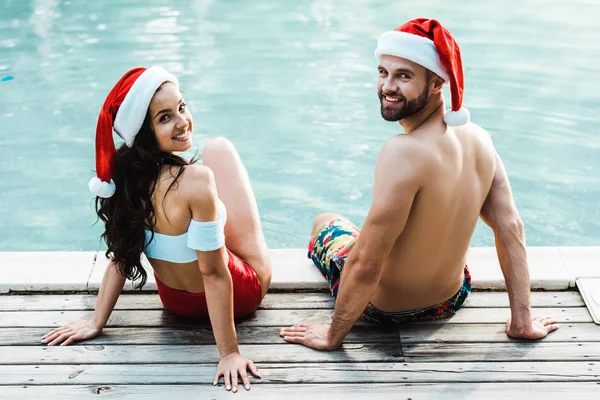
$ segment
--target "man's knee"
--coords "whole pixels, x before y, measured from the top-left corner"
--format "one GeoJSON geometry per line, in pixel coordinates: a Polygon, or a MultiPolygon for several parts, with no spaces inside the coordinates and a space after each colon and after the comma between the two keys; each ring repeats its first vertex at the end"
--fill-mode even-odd
{"type": "Polygon", "coordinates": [[[331,221],[335,219],[342,219],[346,220],[346,218],[339,214],[332,212],[327,212],[317,215],[317,216],[314,221],[311,233],[311,236],[314,236],[320,228],[327,224],[331,221]]]}

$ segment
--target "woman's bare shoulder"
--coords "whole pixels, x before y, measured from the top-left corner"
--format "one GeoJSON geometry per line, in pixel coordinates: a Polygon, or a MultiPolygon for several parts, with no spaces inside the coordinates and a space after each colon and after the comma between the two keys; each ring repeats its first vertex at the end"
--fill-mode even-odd
{"type": "Polygon", "coordinates": [[[192,164],[185,167],[184,171],[180,179],[181,179],[180,190],[183,196],[188,200],[190,204],[197,206],[209,206],[210,209],[215,202],[217,197],[216,185],[213,172],[208,166],[192,164]]]}

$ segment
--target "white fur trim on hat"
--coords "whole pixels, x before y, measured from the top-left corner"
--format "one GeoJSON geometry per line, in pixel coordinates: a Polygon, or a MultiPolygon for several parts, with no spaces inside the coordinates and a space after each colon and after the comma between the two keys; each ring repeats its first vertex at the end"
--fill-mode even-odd
{"type": "Polygon", "coordinates": [[[163,68],[159,66],[154,66],[144,71],[133,84],[124,99],[118,110],[113,126],[114,131],[123,139],[128,147],[131,147],[137,134],[142,126],[148,110],[149,105],[154,94],[159,87],[165,82],[170,82],[179,88],[179,83],[176,77],[168,72],[163,68]]]}
{"type": "Polygon", "coordinates": [[[92,194],[96,196],[104,198],[108,198],[112,196],[115,192],[116,186],[113,180],[111,179],[110,183],[104,182],[97,177],[94,177],[89,181],[88,186],[92,194]]]}
{"type": "Polygon", "coordinates": [[[375,56],[379,61],[382,55],[389,55],[407,59],[420,65],[434,72],[448,83],[449,75],[446,69],[440,61],[438,52],[432,40],[424,37],[409,33],[397,31],[389,31],[384,33],[379,37],[377,47],[375,51],[375,56]]]}
{"type": "Polygon", "coordinates": [[[460,126],[467,124],[470,120],[470,113],[468,109],[462,106],[458,111],[449,111],[444,115],[444,119],[445,123],[449,126],[455,127],[460,126]]]}

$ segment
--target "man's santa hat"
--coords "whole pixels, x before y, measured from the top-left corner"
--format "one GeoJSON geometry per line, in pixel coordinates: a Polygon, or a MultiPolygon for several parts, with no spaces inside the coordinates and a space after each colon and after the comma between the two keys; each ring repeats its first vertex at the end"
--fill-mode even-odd
{"type": "Polygon", "coordinates": [[[152,98],[157,89],[165,82],[170,82],[179,87],[178,79],[161,67],[157,66],[148,69],[144,68],[135,68],[127,72],[117,83],[108,95],[100,111],[96,131],[96,176],[91,179],[88,185],[93,195],[109,199],[114,193],[116,188],[112,177],[115,163],[116,151],[112,133],[113,129],[125,141],[125,146],[132,147],[135,138],[142,126],[152,98]]]}
{"type": "Polygon", "coordinates": [[[422,18],[409,21],[392,31],[385,32],[379,37],[375,55],[379,61],[383,54],[404,58],[420,65],[435,73],[450,85],[452,109],[444,115],[444,120],[448,126],[462,126],[470,121],[470,112],[462,106],[464,86],[463,70],[459,46],[450,33],[437,20],[422,18]]]}

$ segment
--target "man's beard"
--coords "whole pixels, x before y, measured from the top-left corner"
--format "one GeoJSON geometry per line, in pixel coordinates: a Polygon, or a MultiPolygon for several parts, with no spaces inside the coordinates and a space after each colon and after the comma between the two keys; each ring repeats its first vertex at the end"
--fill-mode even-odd
{"type": "Polygon", "coordinates": [[[423,110],[427,103],[429,98],[428,88],[427,84],[421,94],[415,99],[407,101],[405,97],[399,93],[390,96],[395,97],[399,97],[403,103],[402,108],[386,107],[383,104],[384,95],[380,92],[378,94],[381,105],[381,116],[387,121],[399,121],[415,114],[423,110]]]}

